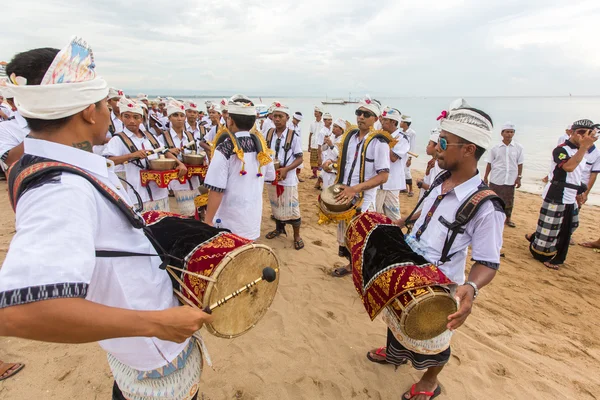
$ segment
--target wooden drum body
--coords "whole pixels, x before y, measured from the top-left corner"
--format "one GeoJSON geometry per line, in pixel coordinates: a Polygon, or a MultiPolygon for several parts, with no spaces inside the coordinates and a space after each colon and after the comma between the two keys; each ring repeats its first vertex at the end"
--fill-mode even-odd
{"type": "MultiPolygon", "coordinates": [[[[172,279],[175,293],[184,304],[202,308],[209,306],[261,276],[265,266],[279,270],[279,260],[270,248],[253,242],[222,229],[214,228],[199,221],[167,213],[148,212],[143,215],[154,237],[167,253],[181,259],[169,261],[173,266],[195,274],[193,275],[168,268],[172,279]],[[203,279],[195,275],[201,275],[210,279],[203,279]]],[[[214,318],[213,322],[206,325],[208,331],[218,337],[231,338],[239,336],[251,329],[264,315],[274,299],[279,284],[279,273],[274,282],[260,282],[235,298],[212,311],[214,318]]]]}
{"type": "Polygon", "coordinates": [[[435,266],[413,251],[405,241],[401,229],[388,218],[380,214],[368,212],[355,217],[349,224],[346,234],[346,243],[351,255],[354,285],[372,321],[381,313],[384,319],[396,338],[406,347],[422,354],[436,354],[444,350],[449,346],[451,334],[446,328],[448,315],[457,311],[457,303],[454,297],[454,284],[435,266]]]}

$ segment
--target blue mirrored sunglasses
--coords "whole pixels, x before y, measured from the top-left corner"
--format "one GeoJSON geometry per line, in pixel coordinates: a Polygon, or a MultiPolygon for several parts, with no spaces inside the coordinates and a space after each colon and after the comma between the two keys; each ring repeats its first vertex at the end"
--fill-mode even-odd
{"type": "Polygon", "coordinates": [[[447,150],[447,147],[450,146],[460,146],[464,145],[460,143],[450,144],[449,144],[445,138],[439,138],[439,143],[438,143],[440,147],[443,151],[447,150]]]}

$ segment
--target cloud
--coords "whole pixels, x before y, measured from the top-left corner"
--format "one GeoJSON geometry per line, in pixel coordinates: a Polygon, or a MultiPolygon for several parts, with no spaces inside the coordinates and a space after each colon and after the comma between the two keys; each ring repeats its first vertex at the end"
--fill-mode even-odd
{"type": "Polygon", "coordinates": [[[336,96],[364,92],[382,96],[532,95],[597,94],[600,90],[600,55],[595,46],[595,23],[600,15],[600,2],[588,1],[489,0],[485,2],[470,0],[427,0],[415,1],[383,0],[373,3],[354,0],[307,0],[300,2],[265,0],[219,0],[163,2],[105,0],[101,2],[21,0],[12,4],[10,17],[4,18],[3,29],[8,40],[3,43],[2,57],[8,60],[16,52],[43,46],[62,47],[72,35],[82,36],[93,46],[100,73],[113,85],[133,91],[192,92],[246,92],[255,94],[324,95],[336,96]]]}

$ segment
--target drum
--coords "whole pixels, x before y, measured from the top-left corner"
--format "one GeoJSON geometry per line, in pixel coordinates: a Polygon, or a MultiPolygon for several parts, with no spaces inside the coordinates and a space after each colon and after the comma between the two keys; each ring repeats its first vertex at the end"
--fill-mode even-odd
{"type": "MultiPolygon", "coordinates": [[[[223,229],[215,228],[194,219],[186,218],[172,213],[148,212],[143,215],[152,237],[160,246],[156,251],[165,252],[171,256],[170,264],[175,268],[166,267],[172,279],[175,293],[184,304],[204,308],[211,305],[236,291],[261,276],[263,269],[267,266],[279,271],[279,260],[270,248],[233,234],[223,229]]],[[[265,314],[275,297],[279,280],[279,273],[274,282],[269,283],[262,281],[236,296],[232,300],[213,310],[214,321],[206,326],[209,332],[219,337],[232,338],[241,335],[251,329],[265,314]]]]}
{"type": "Polygon", "coordinates": [[[339,184],[335,184],[325,189],[318,198],[319,219],[318,224],[329,223],[337,223],[343,221],[349,222],[358,213],[363,201],[362,197],[356,197],[350,204],[338,204],[334,198],[341,192],[343,185],[339,184]]]}
{"type": "Polygon", "coordinates": [[[454,296],[455,284],[446,277],[441,270],[413,251],[405,241],[401,229],[392,223],[391,219],[373,212],[366,212],[354,218],[350,223],[346,232],[346,244],[351,254],[354,285],[372,321],[383,311],[383,318],[394,335],[406,348],[422,354],[436,354],[446,349],[450,343],[451,333],[446,328],[448,316],[457,311],[458,306],[454,296]]]}

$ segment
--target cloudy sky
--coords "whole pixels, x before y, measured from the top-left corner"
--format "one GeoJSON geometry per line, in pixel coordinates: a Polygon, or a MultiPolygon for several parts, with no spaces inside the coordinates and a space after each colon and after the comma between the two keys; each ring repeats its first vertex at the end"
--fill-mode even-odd
{"type": "Polygon", "coordinates": [[[344,0],[207,0],[145,1],[16,0],[3,13],[2,23],[3,37],[0,58],[9,61],[14,53],[37,47],[63,47],[74,34],[83,37],[93,48],[99,73],[114,87],[151,93],[204,94],[244,92],[250,95],[284,95],[345,96],[351,91],[358,95],[366,92],[379,96],[459,96],[600,95],[600,47],[597,43],[600,17],[600,1],[534,0],[390,0],[370,1],[344,0]]]}

